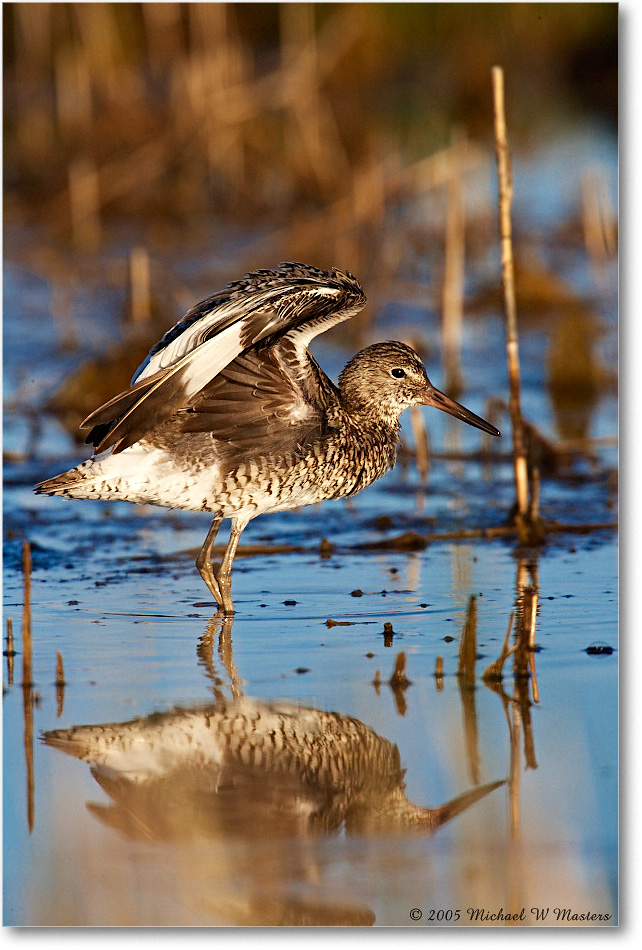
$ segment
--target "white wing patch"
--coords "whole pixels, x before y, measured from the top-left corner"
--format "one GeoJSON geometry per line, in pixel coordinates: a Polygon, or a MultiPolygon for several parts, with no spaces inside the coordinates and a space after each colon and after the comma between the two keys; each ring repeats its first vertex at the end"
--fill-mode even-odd
{"type": "Polygon", "coordinates": [[[238,302],[228,301],[185,328],[186,329],[166,346],[155,353],[137,373],[132,381],[138,381],[151,375],[176,363],[188,354],[201,346],[207,333],[215,330],[216,326],[223,323],[228,318],[238,313],[238,302]]]}
{"type": "MultiPolygon", "coordinates": [[[[281,298],[289,291],[296,292],[297,298],[304,296],[336,297],[342,292],[334,288],[300,287],[291,285],[274,288],[255,295],[247,302],[235,298],[217,306],[190,325],[165,347],[154,354],[135,375],[131,383],[137,382],[175,364],[191,352],[206,346],[208,341],[203,342],[205,337],[216,331],[216,327],[235,317],[235,326],[243,326],[246,318],[263,309],[268,309],[273,298],[281,298]]],[[[275,310],[271,319],[267,320],[260,334],[260,339],[266,338],[283,320],[282,314],[275,310]]],[[[209,381],[228,364],[216,360],[217,368],[212,370],[209,381]]],[[[229,364],[242,351],[244,347],[240,346],[228,359],[229,364]]],[[[216,340],[222,340],[228,330],[223,330],[216,336],[216,340]]],[[[320,328],[311,334],[310,339],[319,332],[320,328]]]]}

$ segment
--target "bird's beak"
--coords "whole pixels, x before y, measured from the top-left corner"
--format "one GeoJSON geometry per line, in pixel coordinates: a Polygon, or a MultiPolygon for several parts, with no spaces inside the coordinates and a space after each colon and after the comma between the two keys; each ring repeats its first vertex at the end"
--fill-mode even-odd
{"type": "Polygon", "coordinates": [[[428,391],[422,401],[423,404],[437,408],[465,422],[470,425],[496,436],[502,435],[498,429],[489,423],[429,384],[428,391]]]}

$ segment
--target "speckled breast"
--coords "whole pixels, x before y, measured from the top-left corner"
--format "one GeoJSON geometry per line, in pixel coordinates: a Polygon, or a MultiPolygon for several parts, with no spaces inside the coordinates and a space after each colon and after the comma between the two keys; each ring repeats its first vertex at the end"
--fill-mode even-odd
{"type": "Polygon", "coordinates": [[[263,457],[246,461],[221,479],[214,488],[211,509],[218,508],[224,517],[245,512],[250,516],[261,513],[284,510],[355,494],[385,474],[395,464],[397,442],[389,433],[365,432],[350,427],[309,447],[301,454],[289,453],[276,457],[263,457]]]}

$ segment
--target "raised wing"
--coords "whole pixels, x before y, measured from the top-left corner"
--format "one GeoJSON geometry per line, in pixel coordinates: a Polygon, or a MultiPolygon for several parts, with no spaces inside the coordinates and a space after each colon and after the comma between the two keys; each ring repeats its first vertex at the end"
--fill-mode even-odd
{"type": "MultiPolygon", "coordinates": [[[[181,409],[190,407],[197,396],[218,374],[241,354],[252,347],[265,347],[277,342],[287,334],[294,341],[298,356],[303,362],[306,347],[315,336],[353,315],[365,305],[365,297],[357,279],[336,269],[325,271],[301,263],[283,263],[275,270],[261,270],[247,274],[242,280],[228,284],[224,290],[194,307],[152,349],[132,381],[133,385],[91,414],[82,424],[83,428],[92,428],[88,440],[99,453],[110,448],[116,454],[138,441],[153,428],[181,409]]],[[[309,369],[302,365],[304,375],[309,369]]]]}
{"type": "Polygon", "coordinates": [[[242,461],[264,456],[283,455],[318,440],[329,428],[327,409],[339,406],[337,389],[309,353],[299,360],[297,344],[288,333],[278,344],[265,348],[251,348],[240,355],[213,379],[193,401],[191,407],[177,411],[170,423],[175,434],[206,432],[219,443],[216,450],[218,460],[235,467],[242,461]]]}

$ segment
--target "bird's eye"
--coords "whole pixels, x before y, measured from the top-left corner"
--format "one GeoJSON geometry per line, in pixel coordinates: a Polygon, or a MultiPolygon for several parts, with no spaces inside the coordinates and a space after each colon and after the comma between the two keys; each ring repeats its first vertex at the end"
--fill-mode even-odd
{"type": "Polygon", "coordinates": [[[401,378],[405,377],[406,374],[404,369],[400,368],[393,368],[390,372],[393,377],[397,378],[401,378]]]}

